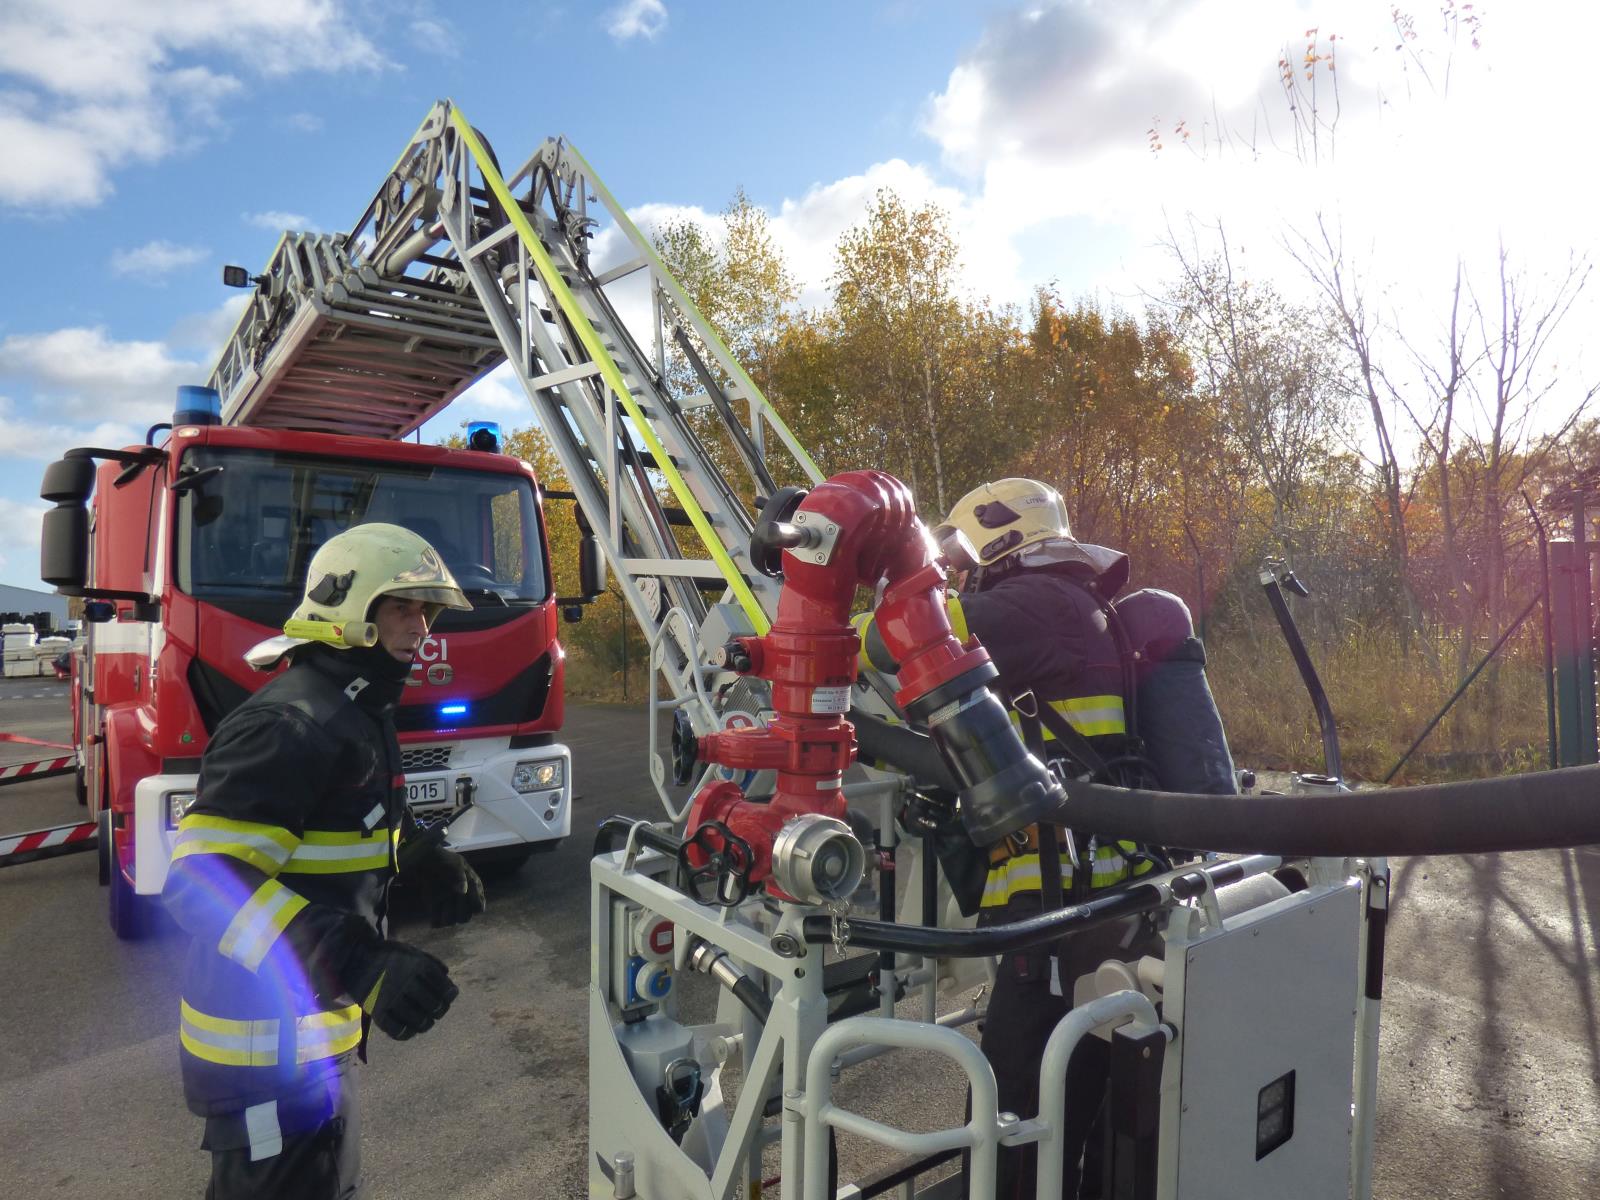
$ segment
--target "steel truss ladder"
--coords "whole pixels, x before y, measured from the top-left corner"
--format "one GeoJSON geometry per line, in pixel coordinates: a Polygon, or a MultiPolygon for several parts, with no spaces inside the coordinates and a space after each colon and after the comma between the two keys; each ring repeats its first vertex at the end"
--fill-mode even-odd
{"type": "MultiPolygon", "coordinates": [[[[577,149],[563,139],[550,139],[509,176],[458,108],[443,100],[432,108],[350,235],[285,235],[213,374],[229,423],[299,427],[399,437],[417,428],[488,371],[507,361],[524,390],[653,655],[670,697],[661,707],[688,707],[697,733],[717,727],[733,693],[740,708],[760,708],[751,683],[704,664],[732,633],[766,633],[775,614],[781,584],[750,567],[751,497],[772,495],[776,486],[769,454],[780,445],[807,481],[821,482],[820,470],[577,149]],[[647,293],[653,330],[642,346],[619,316],[618,287],[647,293]],[[624,245],[624,261],[596,273],[589,246],[600,228],[624,245]],[[687,361],[703,390],[679,396],[668,379],[669,354],[687,361]],[[726,473],[706,444],[714,436],[736,472],[726,473]]],[[[669,813],[662,762],[652,752],[651,771],[669,813]]]]}

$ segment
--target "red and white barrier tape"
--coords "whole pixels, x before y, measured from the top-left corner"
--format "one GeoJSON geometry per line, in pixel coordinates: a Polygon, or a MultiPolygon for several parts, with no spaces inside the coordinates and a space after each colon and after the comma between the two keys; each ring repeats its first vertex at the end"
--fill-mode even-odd
{"type": "Polygon", "coordinates": [[[0,784],[19,782],[32,778],[42,778],[47,776],[66,772],[75,768],[77,764],[76,754],[66,756],[0,767],[0,784]]]}
{"type": "Polygon", "coordinates": [[[0,836],[0,866],[11,865],[14,860],[22,856],[31,854],[45,857],[89,849],[94,845],[97,829],[96,823],[88,822],[61,826],[12,835],[0,836]]]}

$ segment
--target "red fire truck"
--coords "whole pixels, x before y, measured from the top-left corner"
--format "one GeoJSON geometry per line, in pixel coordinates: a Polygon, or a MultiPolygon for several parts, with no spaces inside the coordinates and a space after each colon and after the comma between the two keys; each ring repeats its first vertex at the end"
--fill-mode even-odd
{"type": "Polygon", "coordinates": [[[178,820],[194,798],[200,757],[219,721],[268,677],[247,665],[245,651],[277,633],[299,597],[310,555],[333,534],[364,521],[407,526],[433,543],[473,603],[471,612],[444,612],[421,650],[397,717],[409,802],[423,821],[453,816],[448,839],[456,849],[512,862],[557,845],[572,827],[569,751],[555,738],[563,718],[563,655],[537,481],[529,464],[501,454],[493,431],[478,432],[469,450],[391,440],[219,423],[215,391],[187,388],[173,427],[152,446],[74,449],[47,469],[41,494],[56,504],[43,521],[42,577],[65,594],[85,597],[89,639],[74,673],[74,739],[81,752],[80,791],[99,827],[102,882],[109,884],[111,925],[121,937],[137,937],[166,876],[178,820]]]}

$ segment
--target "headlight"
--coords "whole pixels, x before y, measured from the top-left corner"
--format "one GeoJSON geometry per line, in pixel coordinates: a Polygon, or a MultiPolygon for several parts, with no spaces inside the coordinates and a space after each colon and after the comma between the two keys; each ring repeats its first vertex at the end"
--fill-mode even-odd
{"type": "Polygon", "coordinates": [[[534,762],[522,762],[517,764],[513,772],[512,783],[515,790],[523,794],[560,788],[564,781],[563,762],[559,759],[534,762]]]}
{"type": "Polygon", "coordinates": [[[196,792],[173,792],[166,795],[168,808],[167,819],[169,828],[176,829],[183,817],[196,800],[196,792]]]}

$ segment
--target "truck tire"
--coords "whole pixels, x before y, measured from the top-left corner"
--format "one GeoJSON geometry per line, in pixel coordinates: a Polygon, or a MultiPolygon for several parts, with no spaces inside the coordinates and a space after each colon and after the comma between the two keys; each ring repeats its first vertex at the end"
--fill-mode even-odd
{"type": "Polygon", "coordinates": [[[97,841],[96,848],[98,884],[103,887],[109,886],[111,876],[111,828],[110,813],[108,809],[102,809],[97,821],[97,841]]]}
{"type": "Polygon", "coordinates": [[[113,931],[120,940],[140,940],[149,930],[151,901],[138,894],[121,869],[117,849],[116,831],[108,810],[104,817],[110,829],[108,862],[109,884],[108,918],[113,931]]]}

